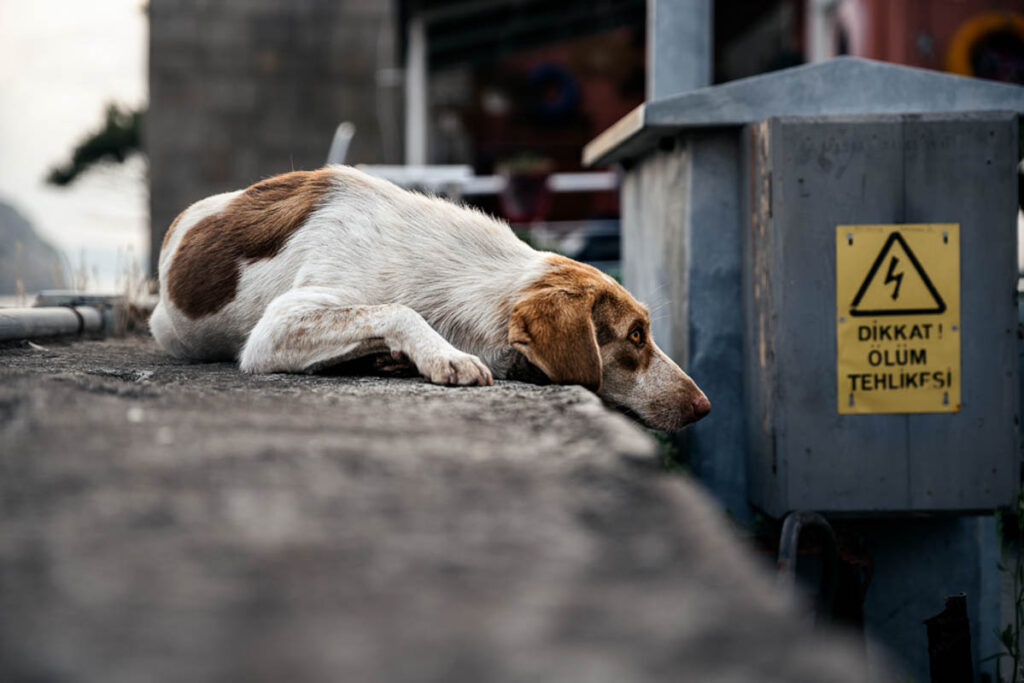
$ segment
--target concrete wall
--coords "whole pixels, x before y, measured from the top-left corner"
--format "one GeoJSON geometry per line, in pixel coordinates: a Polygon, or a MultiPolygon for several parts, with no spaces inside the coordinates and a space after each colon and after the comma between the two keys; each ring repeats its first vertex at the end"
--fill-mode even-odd
{"type": "Polygon", "coordinates": [[[737,129],[708,129],[663,141],[661,149],[646,156],[625,174],[622,187],[623,275],[624,285],[651,309],[652,335],[658,344],[689,373],[710,398],[713,408],[710,416],[683,432],[687,460],[701,480],[735,516],[748,519],[746,464],[746,428],[743,392],[743,325],[741,229],[741,203],[739,193],[728,189],[740,187],[741,145],[737,129]]]}
{"type": "Polygon", "coordinates": [[[180,211],[193,202],[210,194],[240,188],[266,176],[297,169],[316,168],[323,165],[336,125],[345,120],[354,122],[358,130],[348,153],[352,162],[395,162],[401,151],[399,98],[394,86],[377,88],[377,71],[397,64],[395,0],[229,0],[215,3],[202,0],[150,0],[150,104],[144,139],[150,161],[152,263],[167,226],[180,211]]]}

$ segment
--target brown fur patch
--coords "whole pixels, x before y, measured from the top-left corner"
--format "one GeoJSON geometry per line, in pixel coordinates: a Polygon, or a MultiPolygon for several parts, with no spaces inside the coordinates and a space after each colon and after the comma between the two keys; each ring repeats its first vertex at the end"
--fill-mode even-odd
{"type": "MultiPolygon", "coordinates": [[[[523,296],[513,307],[509,329],[509,342],[554,382],[580,384],[596,392],[601,387],[602,369],[600,346],[628,335],[628,328],[639,316],[646,320],[646,311],[619,285],[594,268],[561,256],[552,256],[547,258],[555,267],[526,289],[523,296]]],[[[643,358],[636,358],[634,368],[645,364],[643,358]]]]}
{"type": "Polygon", "coordinates": [[[595,324],[596,336],[599,347],[609,343],[615,340],[617,336],[614,328],[604,320],[595,320],[595,324]]]}
{"type": "Polygon", "coordinates": [[[252,186],[236,197],[219,213],[204,219],[191,228],[179,244],[167,277],[168,292],[173,303],[189,318],[196,319],[216,313],[236,297],[241,264],[275,256],[283,247],[294,231],[302,225],[331,188],[333,175],[329,170],[310,172],[293,172],[265,180],[252,186]]]}

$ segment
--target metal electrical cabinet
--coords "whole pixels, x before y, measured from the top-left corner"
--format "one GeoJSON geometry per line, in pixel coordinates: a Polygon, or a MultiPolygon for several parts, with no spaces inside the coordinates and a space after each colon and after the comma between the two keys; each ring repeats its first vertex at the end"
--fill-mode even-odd
{"type": "Polygon", "coordinates": [[[837,513],[986,510],[1011,502],[1019,487],[1016,249],[1018,121],[1016,114],[991,112],[971,114],[803,118],[777,118],[746,126],[744,161],[749,188],[744,246],[744,293],[749,494],[754,505],[776,518],[795,508],[837,513]],[[864,360],[863,370],[849,367],[850,358],[864,360]],[[918,299],[900,310],[898,297],[918,299]],[[837,294],[837,266],[845,279],[837,294]],[[931,393],[917,390],[926,382],[931,393]]]}

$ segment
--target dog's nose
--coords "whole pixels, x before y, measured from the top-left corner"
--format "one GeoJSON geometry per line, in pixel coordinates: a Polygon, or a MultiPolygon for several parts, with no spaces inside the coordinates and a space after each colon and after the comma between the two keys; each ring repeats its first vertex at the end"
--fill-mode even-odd
{"type": "Polygon", "coordinates": [[[692,405],[693,409],[694,421],[699,420],[709,414],[711,407],[710,401],[708,399],[705,395],[702,394],[694,399],[692,405]]]}

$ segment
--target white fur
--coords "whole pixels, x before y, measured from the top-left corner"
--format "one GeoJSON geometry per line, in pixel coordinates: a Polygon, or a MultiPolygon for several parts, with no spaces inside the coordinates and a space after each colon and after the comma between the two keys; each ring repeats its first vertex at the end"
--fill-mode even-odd
{"type": "MultiPolygon", "coordinates": [[[[518,239],[507,225],[480,213],[437,198],[411,193],[349,167],[331,167],[338,180],[326,201],[300,227],[276,256],[242,265],[236,298],[214,314],[194,320],[176,308],[163,286],[151,325],[155,338],[174,355],[203,359],[237,359],[245,372],[306,371],[370,352],[389,350],[406,354],[433,382],[490,383],[490,369],[501,378],[517,354],[507,343],[508,314],[519,292],[550,268],[543,256],[518,239]],[[287,335],[302,327],[307,344],[293,344],[287,335]]],[[[176,248],[185,234],[202,219],[224,209],[237,192],[204,199],[186,210],[160,257],[159,276],[165,283],[176,248]]]]}

